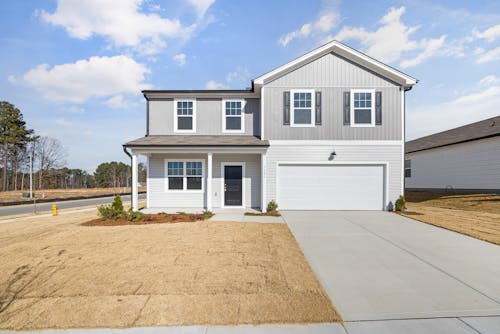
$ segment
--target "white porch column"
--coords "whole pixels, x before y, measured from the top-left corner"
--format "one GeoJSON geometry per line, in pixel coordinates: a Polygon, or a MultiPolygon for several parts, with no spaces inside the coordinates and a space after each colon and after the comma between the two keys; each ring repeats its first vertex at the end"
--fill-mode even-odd
{"type": "Polygon", "coordinates": [[[264,152],[265,153],[261,153],[261,208],[262,212],[266,212],[267,210],[266,186],[266,170],[267,162],[266,153],[264,152]]]}
{"type": "Polygon", "coordinates": [[[210,151],[207,155],[207,183],[206,187],[207,195],[207,210],[211,210],[212,208],[212,157],[213,155],[210,151]]]}
{"type": "Polygon", "coordinates": [[[137,158],[137,154],[132,153],[132,196],[131,200],[132,204],[132,210],[137,211],[138,209],[138,169],[137,158]]]}

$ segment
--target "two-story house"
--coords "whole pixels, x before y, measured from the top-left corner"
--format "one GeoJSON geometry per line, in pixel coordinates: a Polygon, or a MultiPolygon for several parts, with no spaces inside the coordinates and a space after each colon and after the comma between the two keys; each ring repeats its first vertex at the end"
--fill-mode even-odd
{"type": "Polygon", "coordinates": [[[133,206],[137,210],[137,155],[147,156],[147,207],[162,210],[173,208],[213,209],[241,207],[266,209],[269,200],[275,200],[282,210],[387,210],[404,191],[405,92],[417,83],[416,79],[336,41],[333,41],[253,80],[251,90],[143,90],[147,105],[146,136],[126,143],[123,148],[131,150],[133,170],[133,206]]]}

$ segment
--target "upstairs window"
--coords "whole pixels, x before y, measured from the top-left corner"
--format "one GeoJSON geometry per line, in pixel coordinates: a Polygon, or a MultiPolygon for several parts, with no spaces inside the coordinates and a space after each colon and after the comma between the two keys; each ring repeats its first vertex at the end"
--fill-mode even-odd
{"type": "Polygon", "coordinates": [[[166,189],[169,190],[187,191],[196,190],[203,190],[203,161],[185,161],[167,161],[167,172],[166,189]]]}
{"type": "Polygon", "coordinates": [[[223,100],[223,132],[244,132],[244,100],[223,100]]]}
{"type": "Polygon", "coordinates": [[[411,159],[405,159],[404,166],[404,172],[405,178],[410,178],[411,176],[411,159]]]}
{"type": "Polygon", "coordinates": [[[196,112],[195,108],[196,108],[195,100],[174,100],[175,106],[174,132],[195,132],[196,124],[196,112]]]}
{"type": "Polygon", "coordinates": [[[295,127],[305,127],[314,126],[315,122],[315,115],[313,110],[314,102],[314,90],[291,90],[290,94],[291,104],[291,119],[290,126],[295,127]]]}
{"type": "Polygon", "coordinates": [[[356,127],[370,127],[375,126],[375,113],[374,102],[375,94],[374,90],[352,90],[351,93],[351,126],[356,127]]]}

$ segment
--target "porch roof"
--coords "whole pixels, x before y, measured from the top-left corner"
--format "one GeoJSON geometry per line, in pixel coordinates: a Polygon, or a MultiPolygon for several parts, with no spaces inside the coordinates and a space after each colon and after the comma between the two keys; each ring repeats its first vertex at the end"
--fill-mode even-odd
{"type": "Polygon", "coordinates": [[[150,135],[145,137],[139,138],[128,142],[123,146],[133,148],[158,147],[264,147],[269,147],[269,140],[262,140],[256,136],[242,135],[150,135]]]}

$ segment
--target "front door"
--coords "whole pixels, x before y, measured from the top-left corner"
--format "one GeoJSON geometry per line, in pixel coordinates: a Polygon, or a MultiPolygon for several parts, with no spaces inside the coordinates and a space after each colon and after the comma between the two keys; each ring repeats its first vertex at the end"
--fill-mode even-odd
{"type": "Polygon", "coordinates": [[[224,206],[242,206],[242,165],[229,165],[224,167],[224,206]]]}

